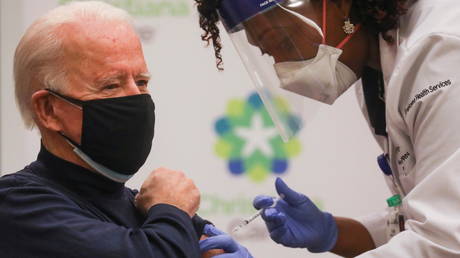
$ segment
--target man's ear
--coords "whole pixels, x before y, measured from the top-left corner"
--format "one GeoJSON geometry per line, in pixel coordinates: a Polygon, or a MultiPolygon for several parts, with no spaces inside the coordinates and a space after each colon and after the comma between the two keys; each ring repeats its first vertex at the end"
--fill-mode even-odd
{"type": "Polygon", "coordinates": [[[47,91],[45,90],[39,90],[32,95],[31,100],[32,107],[37,121],[41,126],[50,130],[58,132],[62,130],[62,125],[59,120],[56,116],[55,111],[55,107],[56,98],[47,91]]]}

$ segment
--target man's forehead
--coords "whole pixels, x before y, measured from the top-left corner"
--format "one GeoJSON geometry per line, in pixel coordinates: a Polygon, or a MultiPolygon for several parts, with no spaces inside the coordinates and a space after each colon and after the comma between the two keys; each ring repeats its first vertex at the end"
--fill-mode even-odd
{"type": "Polygon", "coordinates": [[[138,36],[131,25],[125,22],[106,22],[85,20],[78,23],[66,24],[60,29],[61,35],[67,48],[73,49],[107,51],[115,51],[119,49],[133,49],[140,48],[140,41],[138,36]]]}
{"type": "Polygon", "coordinates": [[[64,46],[63,59],[64,65],[68,67],[68,72],[82,79],[94,82],[101,80],[105,81],[130,75],[136,75],[147,72],[147,68],[145,62],[140,41],[132,26],[125,22],[112,23],[102,22],[83,22],[76,24],[71,24],[64,26],[61,30],[64,46]]]}

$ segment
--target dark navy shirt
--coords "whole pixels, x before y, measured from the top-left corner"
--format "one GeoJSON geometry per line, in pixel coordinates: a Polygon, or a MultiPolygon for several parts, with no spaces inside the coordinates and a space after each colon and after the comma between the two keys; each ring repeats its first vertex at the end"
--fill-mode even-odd
{"type": "Polygon", "coordinates": [[[193,220],[184,212],[173,206],[162,204],[154,206],[144,216],[135,207],[133,202],[136,192],[119,183],[110,180],[96,173],[56,157],[42,147],[37,160],[19,172],[0,178],[0,257],[16,258],[54,258],[65,257],[94,258],[115,257],[126,258],[135,257],[143,258],[156,257],[200,257],[198,239],[205,222],[196,216],[193,220]]]}

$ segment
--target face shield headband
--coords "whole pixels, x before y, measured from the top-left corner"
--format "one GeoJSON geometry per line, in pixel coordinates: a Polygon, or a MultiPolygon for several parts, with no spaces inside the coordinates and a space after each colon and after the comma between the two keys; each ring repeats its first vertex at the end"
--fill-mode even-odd
{"type": "Polygon", "coordinates": [[[254,16],[267,10],[275,6],[279,3],[285,0],[222,0],[218,9],[221,20],[228,31],[231,32],[239,30],[238,25],[249,19],[254,16]]]}
{"type": "MultiPolygon", "coordinates": [[[[322,27],[320,28],[313,22],[297,13],[283,7],[280,3],[287,1],[285,0],[222,0],[218,10],[222,22],[229,33],[237,31],[241,29],[241,24],[245,21],[276,6],[281,8],[305,21],[318,30],[322,37],[322,44],[326,44],[327,32],[327,0],[322,0],[323,4],[322,27]]],[[[354,27],[350,24],[344,26],[344,29],[348,35],[335,47],[341,49],[360,28],[360,23],[354,27]]]]}

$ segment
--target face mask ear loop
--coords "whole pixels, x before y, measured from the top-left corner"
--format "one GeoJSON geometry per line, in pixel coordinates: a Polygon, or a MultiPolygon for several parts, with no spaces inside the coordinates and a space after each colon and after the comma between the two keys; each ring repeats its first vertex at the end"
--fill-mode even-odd
{"type": "Polygon", "coordinates": [[[46,89],[50,94],[70,104],[78,109],[82,110],[83,108],[77,104],[64,97],[64,96],[52,90],[48,89],[46,89]]]}
{"type": "Polygon", "coordinates": [[[120,183],[124,183],[130,179],[133,175],[126,175],[118,173],[94,161],[87,155],[82,151],[80,145],[79,145],[61,132],[57,132],[62,136],[63,136],[69,145],[73,148],[73,152],[78,156],[91,167],[99,173],[104,176],[112,180],[120,183]]]}
{"type": "Polygon", "coordinates": [[[322,44],[326,44],[327,28],[327,0],[323,0],[323,8],[322,21],[322,25],[323,37],[322,44]]]}
{"type": "Polygon", "coordinates": [[[61,132],[59,131],[58,133],[63,137],[72,148],[80,148],[80,145],[78,144],[68,137],[61,132]]]}
{"type": "Polygon", "coordinates": [[[348,43],[352,36],[360,29],[361,25],[359,24],[357,24],[355,29],[353,33],[349,34],[343,41],[338,44],[336,48],[341,49],[343,48],[346,43],[348,43]]]}

